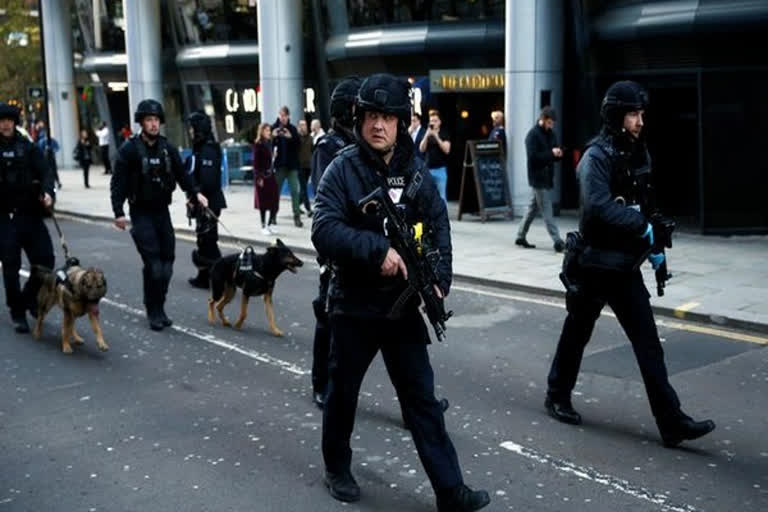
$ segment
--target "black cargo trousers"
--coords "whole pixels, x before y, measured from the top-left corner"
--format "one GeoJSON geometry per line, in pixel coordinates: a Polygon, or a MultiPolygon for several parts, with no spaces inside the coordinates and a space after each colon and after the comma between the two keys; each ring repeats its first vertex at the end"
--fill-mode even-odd
{"type": "Polygon", "coordinates": [[[618,272],[599,270],[584,270],[581,282],[581,290],[577,293],[568,292],[566,296],[567,314],[548,378],[548,395],[558,401],[569,400],[577,379],[585,348],[591,337],[595,323],[606,303],[611,307],[630,341],[642,376],[652,411],[659,424],[682,416],[679,399],[669,380],[663,352],[649,300],[649,294],[640,271],[618,272]]]}

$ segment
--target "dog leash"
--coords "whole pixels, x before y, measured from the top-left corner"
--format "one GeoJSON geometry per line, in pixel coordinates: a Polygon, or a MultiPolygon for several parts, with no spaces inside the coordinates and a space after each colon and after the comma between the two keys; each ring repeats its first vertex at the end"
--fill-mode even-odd
{"type": "Polygon", "coordinates": [[[64,253],[65,261],[69,259],[69,250],[62,231],[57,220],[56,216],[52,207],[49,210],[56,230],[58,234],[62,248],[64,253]]]}
{"type": "Polygon", "coordinates": [[[209,216],[215,220],[228,234],[228,235],[234,239],[235,243],[241,251],[245,250],[245,246],[243,245],[241,240],[236,236],[234,234],[215,214],[208,206],[204,207],[204,212],[209,216]]]}

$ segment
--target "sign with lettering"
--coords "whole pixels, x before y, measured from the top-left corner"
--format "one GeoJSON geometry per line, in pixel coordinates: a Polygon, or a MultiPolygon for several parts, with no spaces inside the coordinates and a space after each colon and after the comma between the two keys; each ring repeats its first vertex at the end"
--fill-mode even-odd
{"type": "Polygon", "coordinates": [[[466,141],[463,169],[460,192],[458,220],[461,220],[463,214],[474,210],[480,215],[483,222],[490,216],[498,214],[512,216],[511,196],[509,192],[505,152],[499,141],[491,140],[466,141]],[[470,195],[477,197],[477,209],[469,207],[470,195]],[[471,194],[471,189],[475,190],[476,194],[471,194]]]}
{"type": "Polygon", "coordinates": [[[503,91],[505,80],[504,70],[500,68],[493,68],[489,69],[469,69],[447,70],[430,70],[430,92],[435,93],[460,92],[482,92],[503,91]]]}

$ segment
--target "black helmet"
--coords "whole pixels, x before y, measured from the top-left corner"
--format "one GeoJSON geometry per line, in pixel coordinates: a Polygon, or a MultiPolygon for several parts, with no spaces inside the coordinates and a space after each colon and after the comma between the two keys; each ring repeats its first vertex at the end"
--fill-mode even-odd
{"type": "Polygon", "coordinates": [[[19,109],[15,106],[2,102],[0,102],[0,119],[9,119],[13,120],[16,125],[20,124],[20,113],[19,109]]]}
{"type": "Polygon", "coordinates": [[[611,85],[608,89],[602,101],[600,113],[604,123],[612,130],[617,131],[622,131],[624,115],[628,112],[646,109],[649,103],[648,95],[644,88],[636,82],[632,81],[618,81],[611,85]]]}
{"type": "Polygon", "coordinates": [[[356,76],[352,76],[344,79],[334,88],[330,98],[330,108],[331,116],[348,126],[352,124],[352,110],[362,81],[356,76]]]}
{"type": "Polygon", "coordinates": [[[141,123],[145,116],[153,115],[158,117],[161,123],[166,122],[162,105],[158,101],[151,99],[143,99],[138,105],[134,117],[134,121],[137,123],[141,123]]]}
{"type": "Polygon", "coordinates": [[[192,128],[194,133],[194,141],[201,141],[210,137],[212,133],[212,127],[210,119],[204,112],[196,111],[188,116],[187,121],[192,128]]]}
{"type": "Polygon", "coordinates": [[[405,124],[409,124],[411,113],[411,100],[410,91],[411,87],[409,83],[390,74],[374,74],[363,81],[358,92],[355,104],[358,113],[366,111],[377,111],[395,115],[405,124]]]}

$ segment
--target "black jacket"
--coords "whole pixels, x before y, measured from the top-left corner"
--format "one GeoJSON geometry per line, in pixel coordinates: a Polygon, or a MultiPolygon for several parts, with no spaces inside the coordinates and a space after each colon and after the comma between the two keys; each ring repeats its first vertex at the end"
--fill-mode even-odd
{"type": "MultiPolygon", "coordinates": [[[[320,256],[332,262],[334,269],[329,295],[329,313],[359,316],[384,317],[407,285],[402,276],[384,277],[380,275],[380,269],[390,245],[380,222],[359,210],[358,201],[379,186],[380,180],[372,174],[378,170],[392,187],[406,186],[416,169],[424,166],[413,158],[413,142],[406,132],[399,136],[395,152],[389,166],[362,141],[342,151],[327,168],[320,182],[312,226],[312,241],[320,256]]],[[[423,172],[424,179],[414,201],[405,204],[407,221],[412,224],[423,220],[431,244],[440,250],[441,260],[438,270],[441,288],[447,296],[452,278],[452,253],[449,222],[446,208],[429,173],[423,172]]],[[[416,316],[418,299],[403,313],[416,316]]]]}
{"type": "Polygon", "coordinates": [[[552,130],[547,131],[537,123],[528,133],[525,140],[527,159],[528,179],[530,187],[551,189],[554,185],[554,163],[556,159],[551,150],[557,146],[556,134],[552,130]]]}
{"type": "Polygon", "coordinates": [[[285,127],[290,133],[292,137],[290,138],[280,135],[278,130],[282,127],[279,119],[272,125],[273,147],[277,152],[274,163],[274,169],[284,167],[295,170],[299,170],[299,160],[300,136],[295,126],[289,122],[285,127]]]}
{"type": "Polygon", "coordinates": [[[92,145],[89,143],[83,143],[82,140],[78,140],[77,144],[74,150],[74,158],[81,166],[86,164],[90,165],[92,161],[92,153],[91,155],[92,145]]]}
{"type": "Polygon", "coordinates": [[[609,260],[615,260],[615,265],[607,264],[618,270],[627,270],[648,247],[648,241],[641,238],[647,228],[648,218],[655,209],[651,178],[650,158],[642,142],[632,143],[623,136],[615,137],[605,131],[590,142],[577,168],[580,191],[581,207],[580,230],[587,246],[597,250],[609,260]]]}
{"type": "Polygon", "coordinates": [[[202,194],[208,199],[210,208],[214,211],[219,211],[227,207],[226,200],[222,188],[222,150],[219,144],[213,139],[209,139],[193,146],[193,154],[188,157],[185,163],[185,168],[192,178],[202,194]]]}
{"type": "Polygon", "coordinates": [[[53,174],[46,162],[41,151],[30,141],[16,131],[14,138],[8,139],[0,138],[0,212],[6,213],[14,212],[37,215],[44,215],[44,208],[40,201],[40,196],[44,193],[48,193],[51,198],[55,200],[54,183],[53,174]]]}
{"type": "Polygon", "coordinates": [[[196,202],[196,195],[199,190],[190,175],[185,172],[177,149],[169,143],[165,137],[159,136],[155,144],[150,146],[143,142],[140,133],[127,140],[119,150],[110,184],[112,208],[116,218],[124,216],[124,203],[127,199],[132,210],[147,211],[165,210],[170,203],[177,182],[185,192],[189,200],[196,202]],[[145,170],[139,145],[145,146],[151,167],[145,170]]]}
{"type": "Polygon", "coordinates": [[[312,156],[311,173],[310,180],[316,192],[319,186],[320,180],[326,168],[340,150],[354,142],[354,136],[351,132],[347,132],[343,129],[332,129],[319,139],[316,144],[312,156]]]}

